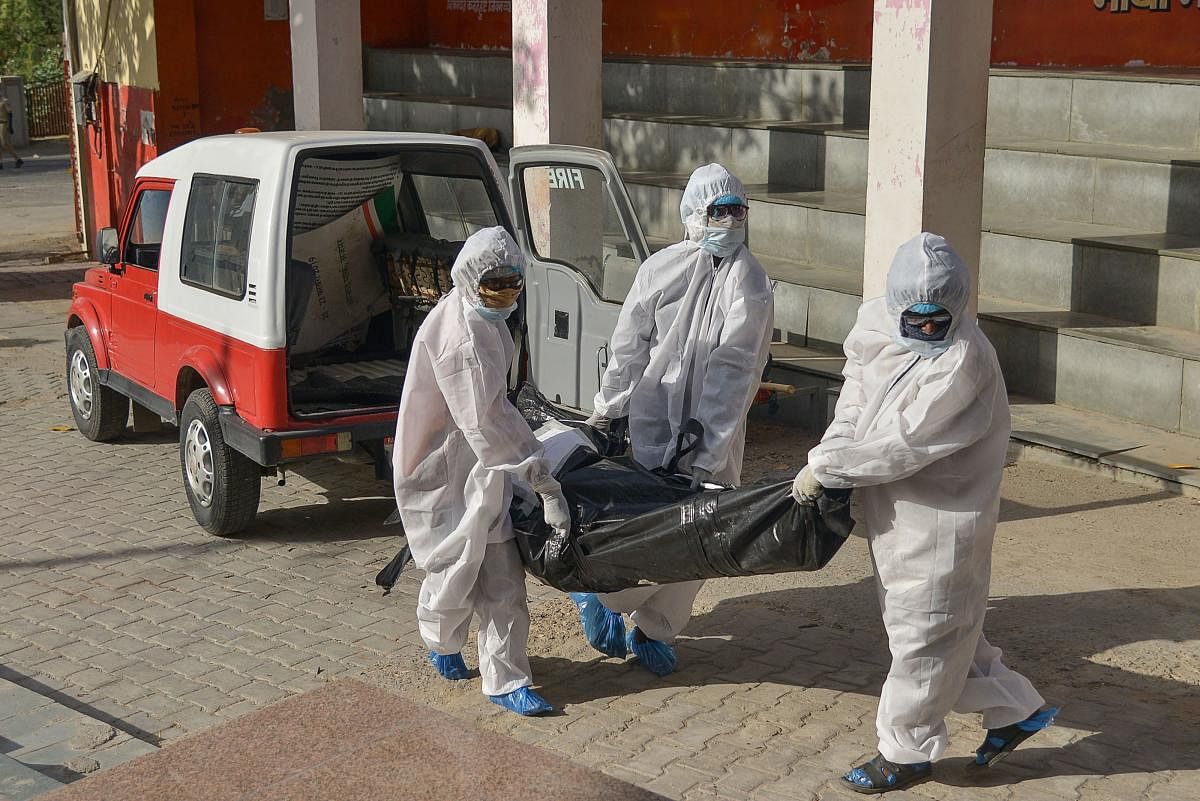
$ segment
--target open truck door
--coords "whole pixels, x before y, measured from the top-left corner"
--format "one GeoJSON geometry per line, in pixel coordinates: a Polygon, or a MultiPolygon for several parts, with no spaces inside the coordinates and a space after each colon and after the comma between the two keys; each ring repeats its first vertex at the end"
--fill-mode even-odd
{"type": "Polygon", "coordinates": [[[564,145],[514,147],[510,153],[510,181],[518,240],[530,259],[526,298],[531,378],[547,398],[562,405],[590,411],[608,360],[608,344],[624,300],[649,250],[625,186],[608,152],[564,145]]]}

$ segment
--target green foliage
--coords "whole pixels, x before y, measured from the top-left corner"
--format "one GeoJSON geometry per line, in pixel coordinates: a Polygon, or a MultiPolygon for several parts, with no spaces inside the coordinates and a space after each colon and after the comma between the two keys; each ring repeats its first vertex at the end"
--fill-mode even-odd
{"type": "Polygon", "coordinates": [[[0,0],[0,74],[14,74],[23,76],[28,85],[34,85],[62,81],[62,0],[0,0]]]}

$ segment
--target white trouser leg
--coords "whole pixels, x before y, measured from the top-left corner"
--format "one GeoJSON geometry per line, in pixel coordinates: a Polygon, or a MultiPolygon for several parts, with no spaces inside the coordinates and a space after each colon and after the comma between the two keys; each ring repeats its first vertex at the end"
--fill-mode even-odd
{"type": "Polygon", "coordinates": [[[1001,728],[1025,719],[1044,705],[1045,701],[1027,678],[1004,665],[1001,660],[1002,650],[991,645],[981,633],[978,640],[973,660],[961,694],[954,706],[954,711],[962,713],[980,712],[983,716],[983,726],[987,729],[1001,728]]]}
{"type": "Polygon", "coordinates": [[[888,553],[887,544],[876,539],[870,542],[883,620],[893,660],[881,691],[877,720],[880,753],[891,762],[910,764],[939,759],[948,742],[945,715],[951,711],[962,693],[982,629],[987,589],[986,584],[957,591],[954,604],[943,595],[935,601],[928,594],[947,583],[936,567],[909,565],[902,573],[920,576],[921,582],[905,581],[890,589],[880,576],[879,559],[890,559],[884,576],[897,575],[893,555],[888,553]]]}
{"type": "Polygon", "coordinates": [[[511,540],[487,545],[475,596],[475,611],[479,618],[478,648],[482,690],[485,695],[503,695],[532,683],[527,648],[530,622],[524,573],[515,541],[511,540]]]}
{"type": "Polygon", "coordinates": [[[463,559],[440,571],[427,573],[421,585],[418,599],[417,612],[419,631],[427,647],[438,654],[446,655],[460,652],[465,642],[471,617],[475,607],[476,586],[480,570],[480,563],[474,559],[463,559]]]}
{"type": "Polygon", "coordinates": [[[649,638],[670,643],[683,629],[691,618],[695,598],[704,582],[697,580],[664,585],[629,588],[615,593],[605,593],[598,596],[602,604],[610,610],[630,614],[634,624],[649,638]]]}

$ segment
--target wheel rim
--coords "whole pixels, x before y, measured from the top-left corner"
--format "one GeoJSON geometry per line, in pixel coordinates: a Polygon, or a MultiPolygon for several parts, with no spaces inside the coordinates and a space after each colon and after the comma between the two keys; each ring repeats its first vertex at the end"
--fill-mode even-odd
{"type": "Polygon", "coordinates": [[[75,350],[72,356],[69,374],[69,389],[72,402],[82,419],[90,420],[93,409],[93,395],[92,376],[86,356],[81,350],[75,350]]]}
{"type": "Polygon", "coordinates": [[[207,507],[212,504],[214,481],[213,462],[211,441],[203,421],[195,419],[189,423],[184,442],[184,457],[185,475],[193,495],[202,506],[207,507]]]}

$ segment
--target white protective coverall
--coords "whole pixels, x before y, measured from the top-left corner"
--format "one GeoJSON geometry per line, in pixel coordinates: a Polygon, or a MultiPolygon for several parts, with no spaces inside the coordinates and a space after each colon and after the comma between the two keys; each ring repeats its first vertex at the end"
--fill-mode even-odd
{"type": "MultiPolygon", "coordinates": [[[[705,427],[701,447],[681,460],[679,469],[690,474],[693,469],[707,470],[716,482],[732,485],[740,483],[747,414],[768,358],[773,312],[772,288],[766,272],[744,244],[718,262],[698,244],[707,207],[720,196],[734,194],[746,203],[742,182],[716,163],[695,170],[684,192],[679,212],[689,238],[653,254],[640,268],[624,303],[610,344],[611,356],[593,405],[597,414],[614,419],[627,414],[634,459],[651,469],[668,465],[674,456],[679,428],[692,417],[705,427]]],[[[632,614],[633,623],[652,639],[670,642],[688,622],[701,580],[661,586],[638,587],[598,596],[606,608],[632,614]]]]}
{"type": "Polygon", "coordinates": [[[456,288],[436,305],[415,336],[400,404],[393,454],[394,486],[398,507],[414,560],[427,573],[420,590],[417,612],[420,633],[428,648],[441,655],[461,652],[473,612],[479,619],[478,652],[484,695],[503,695],[532,683],[526,650],[529,622],[524,575],[508,514],[514,475],[530,483],[546,469],[541,459],[541,446],[521,414],[507,401],[507,377],[515,346],[504,320],[489,321],[478,313],[478,282],[485,270],[504,265],[525,266],[525,258],[509,234],[500,227],[480,230],[466,241],[451,271],[456,288]]]}
{"type": "Polygon", "coordinates": [[[1010,415],[1004,382],[994,349],[967,308],[970,279],[969,270],[942,237],[924,233],[900,247],[889,272],[886,297],[865,301],[845,344],[845,379],[833,420],[819,445],[808,454],[813,474],[825,488],[854,488],[862,504],[892,662],[881,693],[877,722],[880,754],[892,762],[909,764],[939,759],[948,738],[944,718],[949,711],[982,712],[984,728],[998,728],[1021,721],[1040,708],[1044,701],[1026,678],[1006,667],[982,633],[990,580],[991,553],[999,506],[1001,478],[1010,431],[1010,415]],[[923,357],[898,342],[900,312],[918,302],[938,303],[954,315],[947,350],[923,357]]]}

